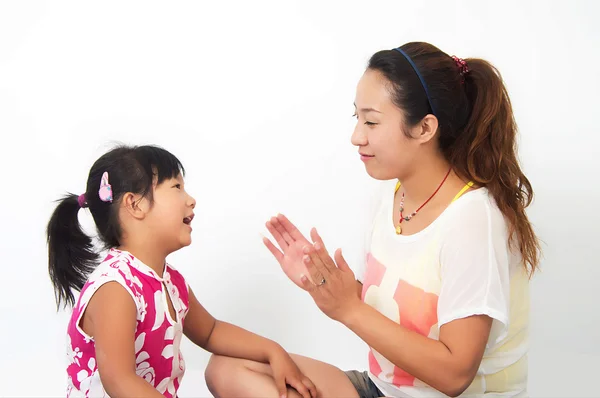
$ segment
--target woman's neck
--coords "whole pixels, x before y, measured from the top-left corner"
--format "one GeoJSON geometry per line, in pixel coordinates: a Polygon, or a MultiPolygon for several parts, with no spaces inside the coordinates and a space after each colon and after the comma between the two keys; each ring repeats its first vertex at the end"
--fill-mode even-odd
{"type": "Polygon", "coordinates": [[[441,184],[450,169],[450,164],[442,158],[434,161],[428,161],[426,166],[418,166],[415,172],[405,177],[401,181],[404,195],[412,201],[417,202],[425,202],[441,184]]]}

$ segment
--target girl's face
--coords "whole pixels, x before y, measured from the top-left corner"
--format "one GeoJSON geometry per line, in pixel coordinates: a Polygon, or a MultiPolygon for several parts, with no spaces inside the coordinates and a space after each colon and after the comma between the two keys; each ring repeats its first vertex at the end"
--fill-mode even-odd
{"type": "Polygon", "coordinates": [[[411,168],[415,166],[420,147],[423,142],[419,137],[421,128],[419,124],[410,130],[412,138],[407,137],[403,131],[404,119],[402,111],[393,103],[390,94],[390,82],[378,71],[367,69],[358,83],[355,102],[355,115],[358,120],[351,139],[352,144],[358,147],[358,151],[369,175],[377,180],[386,180],[399,178],[411,172],[411,168]]]}
{"type": "Polygon", "coordinates": [[[193,210],[196,203],[195,199],[185,191],[183,178],[179,174],[177,177],[165,180],[154,188],[152,205],[148,212],[146,221],[148,226],[152,231],[156,231],[156,243],[164,246],[165,251],[170,252],[175,251],[191,244],[191,233],[192,231],[191,222],[194,216],[193,210]]]}

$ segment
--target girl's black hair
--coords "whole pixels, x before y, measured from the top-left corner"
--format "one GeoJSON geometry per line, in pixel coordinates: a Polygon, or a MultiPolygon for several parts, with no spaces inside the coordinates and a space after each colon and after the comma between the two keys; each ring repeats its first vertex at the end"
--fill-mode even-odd
{"type": "MultiPolygon", "coordinates": [[[[84,207],[88,207],[92,215],[101,241],[106,249],[121,245],[122,231],[118,216],[118,209],[123,195],[128,192],[141,195],[152,202],[153,184],[159,184],[168,179],[186,174],[183,165],[173,154],[157,146],[133,146],[119,145],[102,156],[95,162],[90,170],[84,195],[85,201],[84,207]],[[100,199],[99,192],[102,175],[107,172],[112,190],[113,202],[105,202],[100,199]]],[[[67,194],[60,200],[49,221],[47,228],[47,237],[49,261],[49,274],[54,288],[57,307],[74,305],[75,299],[72,289],[80,291],[88,277],[99,261],[99,253],[95,248],[91,237],[84,232],[78,220],[78,214],[81,207],[78,195],[67,194]]]]}

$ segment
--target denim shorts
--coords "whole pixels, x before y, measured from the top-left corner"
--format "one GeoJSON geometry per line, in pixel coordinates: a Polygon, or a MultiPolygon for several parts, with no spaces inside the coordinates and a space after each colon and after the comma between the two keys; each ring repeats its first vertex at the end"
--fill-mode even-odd
{"type": "Polygon", "coordinates": [[[360,398],[380,398],[385,396],[372,381],[369,376],[368,371],[361,372],[354,370],[344,372],[348,377],[352,383],[358,394],[360,398]]]}

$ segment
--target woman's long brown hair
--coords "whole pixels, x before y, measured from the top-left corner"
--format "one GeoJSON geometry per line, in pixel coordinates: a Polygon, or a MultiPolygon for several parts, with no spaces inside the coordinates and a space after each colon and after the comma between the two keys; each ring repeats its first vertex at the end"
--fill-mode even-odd
{"type": "Polygon", "coordinates": [[[476,58],[465,58],[468,69],[466,74],[452,57],[428,43],[407,43],[400,48],[414,61],[418,73],[399,51],[385,50],[377,53],[369,60],[369,69],[378,70],[393,84],[393,101],[404,112],[408,126],[413,126],[428,114],[434,113],[439,123],[439,143],[442,151],[458,175],[488,189],[508,223],[510,247],[518,247],[526,271],[531,277],[540,264],[540,244],[526,213],[526,209],[531,203],[534,195],[531,183],[524,174],[518,162],[516,141],[517,129],[509,96],[500,74],[496,68],[487,61],[476,58]],[[427,93],[418,75],[419,73],[427,88],[427,93]]]}

